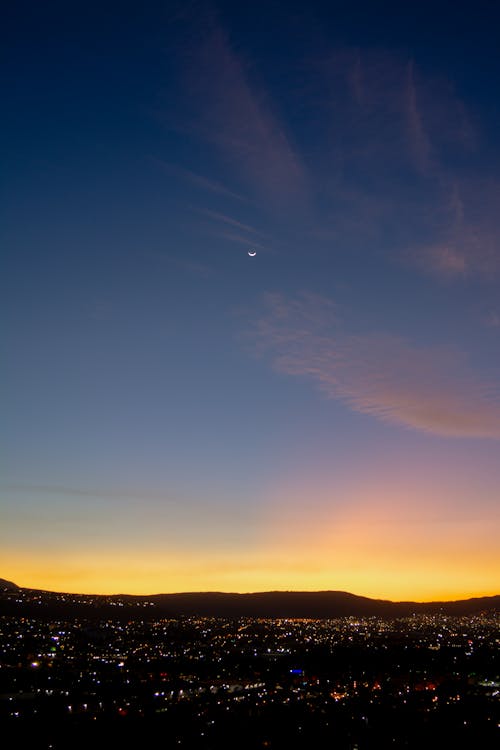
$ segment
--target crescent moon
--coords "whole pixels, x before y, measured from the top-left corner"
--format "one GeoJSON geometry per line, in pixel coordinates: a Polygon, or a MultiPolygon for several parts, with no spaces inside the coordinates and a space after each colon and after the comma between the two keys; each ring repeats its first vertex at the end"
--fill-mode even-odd
{"type": "Polygon", "coordinates": [[[249,249],[248,254],[251,257],[255,257],[256,255],[256,251],[250,251],[249,249]]]}

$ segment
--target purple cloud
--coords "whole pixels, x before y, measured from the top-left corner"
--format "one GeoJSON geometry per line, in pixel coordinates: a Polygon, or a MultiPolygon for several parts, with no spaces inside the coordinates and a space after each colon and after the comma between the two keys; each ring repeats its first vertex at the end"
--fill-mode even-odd
{"type": "Polygon", "coordinates": [[[192,52],[187,75],[187,82],[195,110],[192,115],[196,130],[201,137],[217,146],[229,164],[249,186],[256,195],[263,196],[275,206],[283,206],[291,201],[304,200],[305,192],[305,172],[299,156],[263,89],[252,82],[249,70],[234,52],[224,31],[216,23],[211,23],[205,31],[204,37],[192,52]]]}
{"type": "Polygon", "coordinates": [[[436,225],[436,234],[440,237],[437,241],[427,243],[412,250],[413,260],[424,270],[435,275],[447,278],[477,275],[485,277],[498,274],[500,268],[500,185],[493,181],[479,181],[472,178],[464,179],[459,183],[455,183],[443,193],[441,214],[436,225]]]}
{"type": "Polygon", "coordinates": [[[328,397],[339,399],[356,411],[373,416],[383,421],[438,435],[451,437],[500,438],[500,393],[496,387],[471,371],[463,355],[457,352],[444,349],[416,347],[399,337],[383,334],[354,335],[345,331],[338,318],[334,304],[329,300],[312,295],[303,295],[290,300],[280,295],[269,295],[266,301],[266,312],[257,323],[254,334],[259,353],[270,356],[273,367],[279,372],[311,379],[328,397]]]}

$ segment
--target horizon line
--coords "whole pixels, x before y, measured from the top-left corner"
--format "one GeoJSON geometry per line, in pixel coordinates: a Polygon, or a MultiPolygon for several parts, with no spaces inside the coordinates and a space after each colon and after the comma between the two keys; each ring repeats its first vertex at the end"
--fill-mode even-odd
{"type": "Polygon", "coordinates": [[[106,597],[138,597],[142,598],[164,596],[213,595],[236,596],[252,596],[266,594],[326,594],[330,593],[343,594],[372,601],[378,601],[399,604],[430,604],[449,603],[467,601],[478,599],[490,599],[500,597],[500,593],[492,594],[482,594],[464,595],[459,598],[444,599],[440,598],[436,599],[417,600],[412,598],[395,600],[379,596],[375,597],[351,592],[339,589],[311,589],[307,590],[281,589],[273,589],[261,591],[247,591],[243,592],[212,590],[158,592],[154,593],[129,593],[123,592],[105,593],[62,591],[18,585],[13,581],[6,579],[0,579],[20,589],[52,594],[64,594],[73,596],[106,597]]]}

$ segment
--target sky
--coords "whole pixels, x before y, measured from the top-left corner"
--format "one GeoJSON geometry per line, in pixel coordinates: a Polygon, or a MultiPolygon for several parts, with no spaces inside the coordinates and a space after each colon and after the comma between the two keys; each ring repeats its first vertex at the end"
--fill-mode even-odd
{"type": "Polygon", "coordinates": [[[500,12],[495,2],[259,2],[37,2],[25,0],[3,9],[3,51],[1,221],[2,379],[0,575],[22,586],[86,593],[149,593],[190,591],[341,590],[376,598],[426,600],[500,594],[500,61],[497,32],[500,12]]]}

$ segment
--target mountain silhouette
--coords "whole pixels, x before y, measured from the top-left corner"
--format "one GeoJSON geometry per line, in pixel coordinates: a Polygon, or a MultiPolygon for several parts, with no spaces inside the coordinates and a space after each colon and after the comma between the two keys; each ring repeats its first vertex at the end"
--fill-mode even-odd
{"type": "Polygon", "coordinates": [[[420,603],[408,601],[396,602],[359,596],[344,591],[321,591],[315,592],[275,591],[243,594],[216,592],[200,592],[147,595],[100,595],[66,594],[33,589],[19,588],[13,583],[0,579],[0,614],[23,615],[42,617],[61,617],[149,619],[161,617],[191,617],[195,616],[237,618],[243,617],[264,618],[300,618],[323,619],[349,616],[394,618],[420,614],[468,615],[485,611],[500,611],[500,595],[444,602],[440,601],[420,603]]]}
{"type": "Polygon", "coordinates": [[[0,591],[15,591],[19,589],[19,587],[14,583],[5,579],[1,578],[0,579],[0,591]]]}

